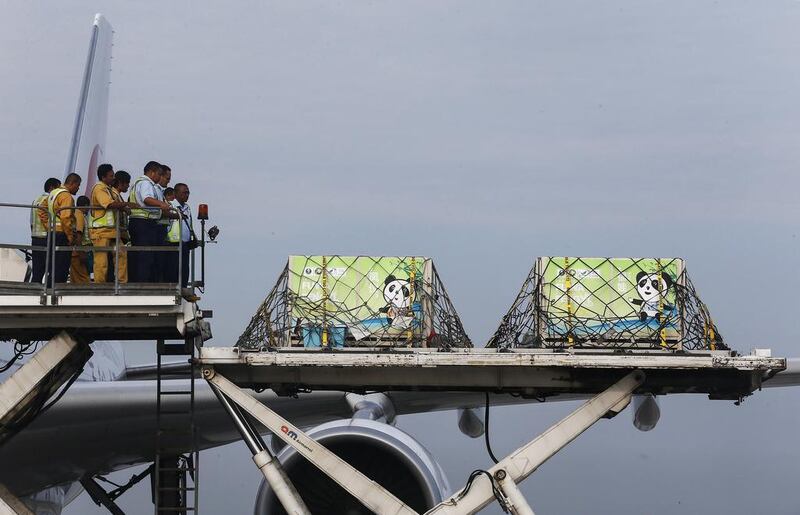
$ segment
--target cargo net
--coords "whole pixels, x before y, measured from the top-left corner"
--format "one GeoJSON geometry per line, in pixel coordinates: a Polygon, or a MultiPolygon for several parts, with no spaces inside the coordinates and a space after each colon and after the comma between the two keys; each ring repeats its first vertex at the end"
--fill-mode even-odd
{"type": "Polygon", "coordinates": [[[437,348],[468,347],[472,345],[430,259],[421,257],[399,257],[291,256],[279,279],[238,340],[237,346],[249,349],[262,349],[291,346],[307,348],[357,346],[433,347],[437,348]]]}
{"type": "Polygon", "coordinates": [[[728,349],[713,322],[707,308],[700,299],[686,272],[681,259],[634,258],[583,258],[547,257],[538,259],[516,299],[489,343],[488,347],[511,348],[660,348],[672,350],[717,350],[728,349]]]}

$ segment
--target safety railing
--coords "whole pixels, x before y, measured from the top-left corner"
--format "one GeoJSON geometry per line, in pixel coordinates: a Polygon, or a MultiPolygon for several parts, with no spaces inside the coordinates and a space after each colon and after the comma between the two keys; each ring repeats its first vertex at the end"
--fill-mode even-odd
{"type": "MultiPolygon", "coordinates": [[[[205,225],[201,237],[194,234],[191,222],[186,221],[178,209],[171,208],[167,211],[170,223],[174,220],[178,221],[177,244],[167,245],[166,241],[157,245],[132,245],[125,220],[129,211],[127,208],[105,208],[101,206],[73,206],[59,208],[52,213],[46,208],[28,204],[0,203],[0,210],[13,209],[28,210],[30,214],[30,224],[34,224],[34,216],[39,217],[46,232],[40,245],[36,245],[33,236],[30,244],[0,242],[0,248],[19,252],[14,256],[5,256],[7,260],[0,269],[26,267],[26,272],[9,279],[4,276],[0,279],[0,291],[13,294],[54,295],[69,293],[90,293],[118,295],[122,293],[174,290],[177,295],[184,295],[204,286],[204,269],[200,271],[201,275],[199,280],[195,277],[194,248],[200,248],[204,254],[205,225]],[[122,281],[125,263],[129,255],[135,261],[136,254],[144,252],[161,253],[177,253],[177,271],[173,267],[169,272],[176,280],[167,282],[154,282],[122,281]],[[113,282],[77,282],[73,276],[67,283],[73,255],[91,255],[101,252],[107,253],[108,272],[113,271],[113,282]],[[85,241],[76,242],[73,237],[78,232],[91,234],[92,212],[103,214],[109,211],[115,212],[113,245],[97,246],[85,241]],[[69,211],[73,227],[72,236],[56,230],[65,211],[69,211]],[[86,221],[83,227],[75,227],[77,212],[82,212],[86,221]],[[186,285],[182,281],[185,271],[185,267],[189,267],[189,275],[186,285]],[[191,248],[184,260],[184,249],[188,243],[191,248]],[[37,269],[42,272],[38,282],[34,274],[37,269]],[[189,227],[190,233],[189,238],[185,238],[185,226],[189,227]]],[[[89,259],[82,259],[88,275],[93,271],[88,268],[89,259]]],[[[162,212],[161,208],[145,208],[146,210],[162,212]]]]}

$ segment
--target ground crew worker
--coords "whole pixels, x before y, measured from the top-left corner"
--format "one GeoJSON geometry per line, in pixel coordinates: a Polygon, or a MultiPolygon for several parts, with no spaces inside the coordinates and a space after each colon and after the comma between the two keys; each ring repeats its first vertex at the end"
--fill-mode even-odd
{"type": "MultiPolygon", "coordinates": [[[[61,185],[60,179],[50,178],[44,182],[44,193],[40,195],[34,200],[33,205],[36,208],[31,209],[30,223],[31,229],[31,245],[35,247],[47,248],[47,233],[49,229],[49,220],[47,212],[47,199],[50,192],[61,185]]],[[[31,282],[41,284],[45,273],[47,260],[47,250],[32,250],[32,271],[31,282]]]]}
{"type": "Polygon", "coordinates": [[[167,236],[167,243],[171,246],[180,246],[180,253],[174,252],[166,252],[169,257],[168,276],[168,282],[177,282],[179,267],[181,274],[181,287],[187,287],[189,278],[190,264],[189,258],[190,252],[193,248],[193,234],[192,215],[188,200],[190,193],[188,186],[183,183],[177,183],[175,187],[175,199],[172,204],[180,214],[180,219],[171,220],[167,236]],[[180,268],[179,265],[178,254],[180,254],[180,268]]]}
{"type": "MultiPolygon", "coordinates": [[[[74,284],[86,284],[90,283],[90,275],[89,275],[91,256],[91,252],[87,251],[72,250],[69,277],[70,282],[74,284]]],[[[75,237],[73,241],[73,245],[87,247],[91,246],[91,241],[89,238],[88,217],[88,210],[84,209],[74,209],[75,225],[75,237]]],[[[77,198],[76,207],[87,207],[90,205],[88,197],[82,195],[77,198]]]]}
{"type": "MultiPolygon", "coordinates": [[[[75,173],[70,173],[65,180],[63,186],[55,188],[50,192],[47,200],[50,217],[54,220],[54,236],[53,240],[55,246],[67,246],[73,244],[75,223],[74,210],[74,201],[73,196],[80,189],[81,177],[75,173]]],[[[54,277],[48,277],[47,285],[51,286],[55,283],[65,283],[69,274],[71,251],[55,251],[54,260],[54,277]]]]}
{"type": "Polygon", "coordinates": [[[164,189],[164,198],[165,202],[167,202],[171,204],[176,200],[175,190],[171,187],[168,187],[164,189]]]}
{"type": "MultiPolygon", "coordinates": [[[[170,206],[161,199],[155,184],[161,179],[161,166],[158,162],[150,161],[144,166],[144,175],[135,180],[128,200],[132,204],[129,225],[129,230],[133,246],[157,246],[163,242],[163,232],[158,228],[157,220],[162,217],[162,213],[168,214],[170,206]]],[[[149,251],[131,252],[128,261],[129,282],[155,282],[157,275],[155,252],[149,251]]]]}
{"type": "MultiPolygon", "coordinates": [[[[128,192],[130,186],[131,178],[130,174],[126,171],[122,170],[117,170],[114,175],[114,179],[112,183],[112,190],[122,199],[122,194],[128,192]]],[[[129,210],[120,212],[120,230],[123,243],[128,244],[130,241],[130,235],[128,230],[129,210]]]]}
{"type": "MultiPolygon", "coordinates": [[[[172,279],[169,271],[169,267],[172,262],[170,252],[156,252],[156,275],[153,281],[165,283],[177,281],[172,279]]],[[[165,164],[161,164],[162,169],[159,181],[158,180],[157,189],[160,194],[160,199],[168,204],[171,203],[166,198],[166,193],[167,189],[173,189],[168,187],[171,177],[171,168],[165,164]]],[[[161,233],[158,245],[166,245],[166,239],[171,219],[163,215],[158,221],[158,228],[161,233]]]]}
{"type": "MultiPolygon", "coordinates": [[[[122,220],[129,208],[129,204],[123,200],[119,192],[115,190],[112,186],[116,176],[110,163],[98,166],[97,174],[99,182],[94,185],[91,192],[91,205],[103,209],[92,209],[90,219],[90,232],[92,244],[96,247],[113,247],[119,243],[120,251],[116,254],[105,251],[98,251],[94,253],[94,260],[93,267],[95,283],[104,283],[109,282],[109,256],[116,256],[114,263],[114,273],[118,273],[118,283],[128,283],[128,271],[127,254],[123,245],[123,224],[122,220]],[[117,243],[117,222],[119,218],[120,241],[117,243]]],[[[130,179],[128,174],[125,190],[130,179]]]]}

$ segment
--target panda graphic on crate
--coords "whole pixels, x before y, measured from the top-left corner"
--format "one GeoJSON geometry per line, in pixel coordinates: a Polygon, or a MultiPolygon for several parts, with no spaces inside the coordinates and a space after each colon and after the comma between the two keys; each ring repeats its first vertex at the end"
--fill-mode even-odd
{"type": "Polygon", "coordinates": [[[674,284],[673,280],[667,273],[649,273],[645,271],[640,271],[636,277],[636,289],[640,299],[629,299],[634,305],[639,306],[639,318],[642,322],[646,322],[648,318],[653,318],[659,322],[661,322],[662,313],[667,313],[673,310],[674,306],[667,303],[666,298],[670,289],[674,284]]]}
{"type": "Polygon", "coordinates": [[[412,299],[411,296],[411,286],[408,280],[400,279],[391,274],[386,277],[384,282],[383,297],[387,304],[378,311],[386,314],[389,325],[394,328],[403,329],[410,328],[414,320],[413,310],[411,308],[412,299]]]}

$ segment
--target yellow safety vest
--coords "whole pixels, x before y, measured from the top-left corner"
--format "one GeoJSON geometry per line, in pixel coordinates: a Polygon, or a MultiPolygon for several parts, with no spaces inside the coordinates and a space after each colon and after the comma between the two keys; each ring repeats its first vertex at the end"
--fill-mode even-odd
{"type": "Polygon", "coordinates": [[[43,224],[39,215],[41,210],[39,208],[42,204],[42,202],[48,198],[48,194],[44,193],[36,198],[33,203],[34,208],[31,209],[30,223],[31,229],[31,236],[34,237],[42,238],[47,236],[47,229],[43,224]]]}
{"type": "MultiPolygon", "coordinates": [[[[91,209],[89,214],[91,219],[90,225],[92,229],[109,228],[115,228],[115,219],[116,215],[115,211],[109,208],[110,209],[91,209]],[[96,211],[103,213],[101,216],[94,216],[96,211]]],[[[107,187],[112,198],[112,199],[116,200],[116,198],[111,187],[107,186],[103,183],[99,183],[94,186],[94,188],[101,187],[107,187]]]]}
{"type": "Polygon", "coordinates": [[[82,229],[82,245],[87,246],[92,245],[91,239],[89,233],[90,224],[89,220],[89,216],[84,216],[84,226],[82,229]]]}
{"type": "Polygon", "coordinates": [[[62,187],[58,187],[51,191],[48,197],[48,211],[55,224],[54,227],[56,232],[63,231],[62,229],[60,217],[56,214],[54,206],[55,201],[58,195],[65,192],[70,195],[71,195],[68,190],[62,187]]]}
{"type": "MultiPolygon", "coordinates": [[[[183,235],[181,233],[181,226],[183,222],[183,213],[179,206],[177,209],[180,214],[181,218],[175,219],[171,219],[169,228],[166,239],[170,243],[179,243],[181,240],[183,235]]],[[[187,223],[190,228],[192,224],[191,219],[191,213],[187,218],[187,223]]]]}
{"type": "Polygon", "coordinates": [[[153,181],[144,175],[136,179],[131,188],[131,192],[129,196],[129,202],[141,206],[138,208],[131,208],[130,218],[134,218],[154,220],[158,220],[161,216],[161,211],[156,208],[145,208],[142,202],[137,197],[136,189],[138,184],[143,181],[153,181]]]}

